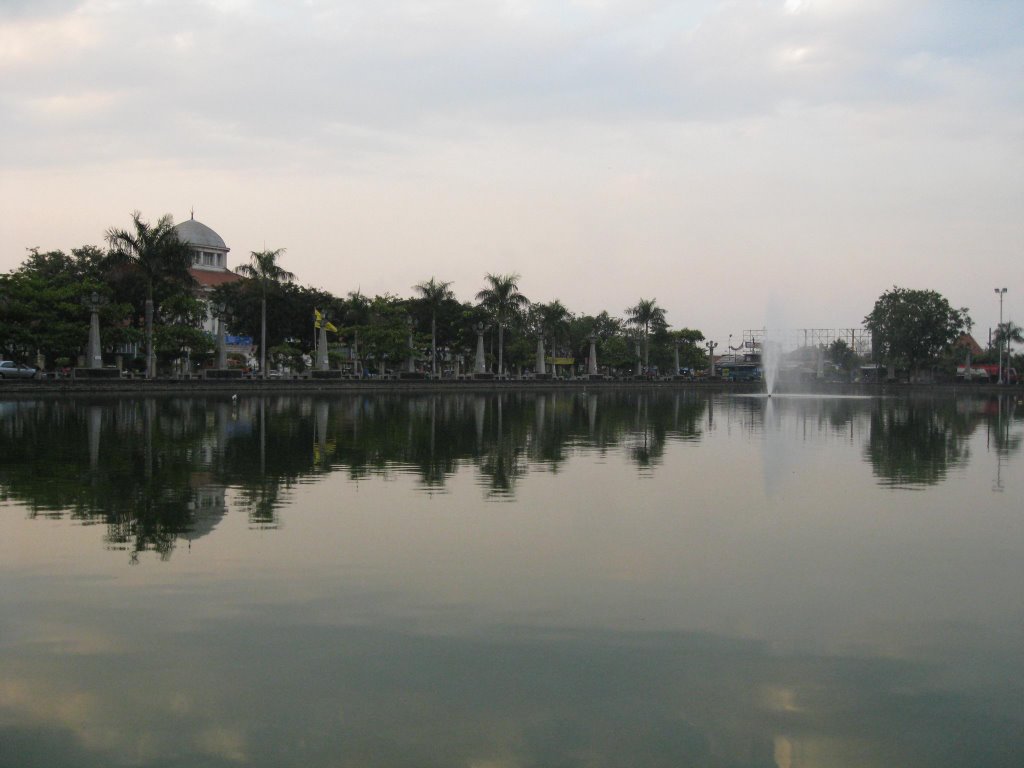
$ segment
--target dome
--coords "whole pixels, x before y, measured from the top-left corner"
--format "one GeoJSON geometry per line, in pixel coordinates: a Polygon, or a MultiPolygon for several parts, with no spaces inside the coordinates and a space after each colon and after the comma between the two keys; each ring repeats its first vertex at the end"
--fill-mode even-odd
{"type": "Polygon", "coordinates": [[[180,241],[198,248],[212,248],[225,251],[229,250],[224,241],[214,230],[202,223],[193,219],[189,219],[178,224],[174,228],[180,241]]]}

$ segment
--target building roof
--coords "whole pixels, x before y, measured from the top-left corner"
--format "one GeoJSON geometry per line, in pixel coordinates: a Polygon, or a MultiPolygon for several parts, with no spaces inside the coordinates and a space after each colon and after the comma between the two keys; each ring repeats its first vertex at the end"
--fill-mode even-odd
{"type": "Polygon", "coordinates": [[[177,224],[174,228],[180,241],[199,248],[212,248],[224,251],[229,250],[224,241],[214,230],[193,218],[177,224]]]}
{"type": "Polygon", "coordinates": [[[983,354],[983,350],[981,347],[971,334],[967,333],[963,333],[953,346],[968,348],[973,356],[975,356],[983,354]]]}
{"type": "Polygon", "coordinates": [[[190,268],[189,272],[199,285],[203,287],[212,287],[241,280],[241,276],[234,272],[223,270],[214,271],[210,270],[190,268]]]}

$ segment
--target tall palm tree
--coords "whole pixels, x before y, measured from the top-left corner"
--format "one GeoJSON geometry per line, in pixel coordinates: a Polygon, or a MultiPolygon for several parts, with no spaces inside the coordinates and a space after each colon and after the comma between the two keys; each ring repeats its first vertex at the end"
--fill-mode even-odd
{"type": "Polygon", "coordinates": [[[432,276],[429,281],[422,282],[414,286],[414,289],[430,308],[431,314],[432,353],[431,358],[432,378],[437,378],[436,320],[438,312],[445,302],[454,299],[454,295],[450,288],[452,281],[438,281],[432,276]]]}
{"type": "MultiPolygon", "coordinates": [[[[535,304],[531,309],[535,314],[536,320],[540,333],[550,335],[552,343],[551,353],[552,361],[556,356],[557,341],[567,332],[571,315],[568,310],[558,299],[546,304],[535,304]]],[[[553,363],[552,371],[557,375],[557,370],[553,363]]]]}
{"type": "Polygon", "coordinates": [[[191,248],[179,241],[172,218],[168,213],[161,217],[153,224],[143,221],[139,211],[134,211],[131,215],[133,223],[133,231],[109,228],[105,235],[114,261],[131,264],[142,273],[146,284],[145,317],[146,363],[146,376],[151,378],[156,375],[153,323],[155,309],[154,298],[154,285],[166,280],[192,286],[193,282],[188,270],[192,263],[191,248]]]}
{"type": "Polygon", "coordinates": [[[657,305],[656,299],[645,299],[641,298],[638,304],[625,310],[629,322],[643,329],[644,353],[644,364],[645,368],[649,366],[649,333],[652,325],[662,325],[666,324],[665,310],[657,305]]]}
{"type": "Polygon", "coordinates": [[[281,267],[277,262],[278,258],[284,253],[285,249],[281,248],[274,250],[266,250],[258,252],[250,252],[250,264],[240,266],[237,270],[240,274],[257,282],[261,296],[261,334],[260,357],[260,374],[263,379],[267,378],[266,361],[267,338],[266,327],[266,314],[268,290],[283,283],[289,282],[294,279],[295,275],[281,267]]]}
{"type": "Polygon", "coordinates": [[[995,335],[995,339],[997,344],[997,349],[1001,349],[1005,345],[1006,350],[1005,352],[1006,360],[1005,367],[1009,369],[1009,362],[1011,353],[1010,344],[1015,343],[1021,344],[1024,343],[1024,332],[1021,327],[1017,325],[1012,321],[1008,321],[998,325],[995,335]]]}
{"type": "Polygon", "coordinates": [[[499,275],[488,273],[485,277],[487,286],[476,295],[477,300],[491,314],[498,326],[499,338],[498,363],[498,370],[499,376],[503,371],[503,333],[505,325],[514,314],[529,304],[529,300],[519,292],[518,283],[520,276],[517,272],[504,275],[499,275]]]}

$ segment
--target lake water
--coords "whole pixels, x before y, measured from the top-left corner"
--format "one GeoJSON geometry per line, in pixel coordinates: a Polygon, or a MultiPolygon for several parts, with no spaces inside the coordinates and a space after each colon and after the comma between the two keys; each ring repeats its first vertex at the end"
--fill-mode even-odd
{"type": "Polygon", "coordinates": [[[386,396],[0,401],[0,766],[77,766],[732,766],[1024,766],[1024,405],[1004,399],[758,398],[688,392],[577,392],[386,396]]]}

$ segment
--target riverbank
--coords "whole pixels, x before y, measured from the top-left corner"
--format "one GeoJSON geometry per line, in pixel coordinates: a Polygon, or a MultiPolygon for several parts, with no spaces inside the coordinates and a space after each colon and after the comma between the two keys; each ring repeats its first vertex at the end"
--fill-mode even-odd
{"type": "MultiPolygon", "coordinates": [[[[591,380],[587,379],[527,380],[413,380],[391,379],[382,380],[320,379],[240,379],[232,380],[159,378],[150,380],[142,379],[80,380],[70,379],[0,380],[0,397],[52,397],[95,394],[135,396],[151,394],[184,396],[219,395],[350,393],[477,392],[632,389],[637,390],[674,390],[752,394],[764,392],[763,382],[694,381],[684,380],[591,380]]],[[[1024,398],[1024,386],[1016,385],[949,383],[932,384],[812,382],[779,387],[778,394],[793,393],[827,395],[885,396],[914,394],[957,395],[1012,395],[1024,398]]]]}

